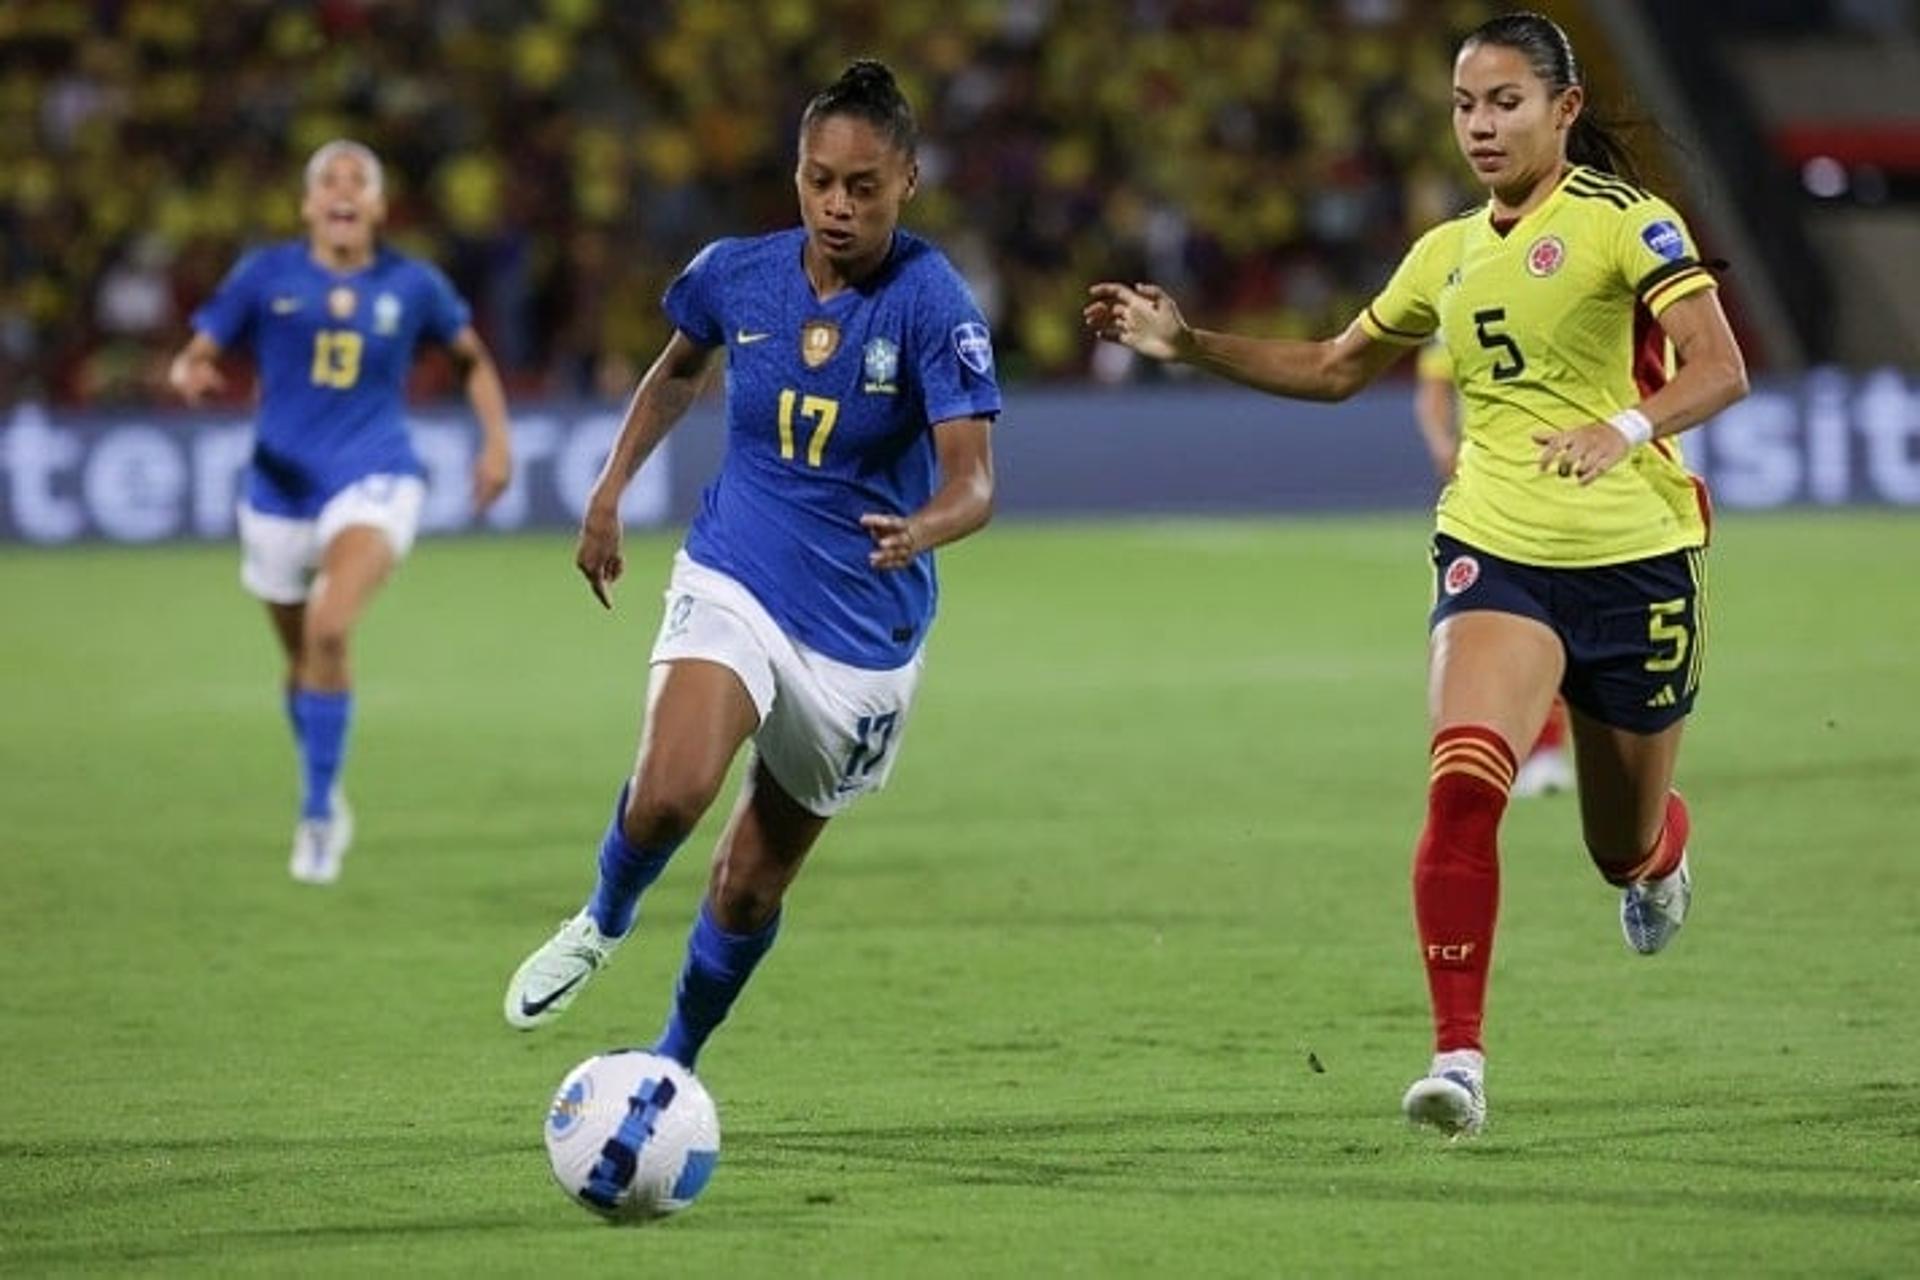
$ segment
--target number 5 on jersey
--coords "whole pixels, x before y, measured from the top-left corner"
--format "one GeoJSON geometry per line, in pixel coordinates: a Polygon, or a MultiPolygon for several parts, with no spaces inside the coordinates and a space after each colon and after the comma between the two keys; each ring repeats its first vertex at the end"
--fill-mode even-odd
{"type": "Polygon", "coordinates": [[[1491,308],[1477,311],[1473,314],[1476,335],[1482,348],[1503,353],[1491,367],[1491,376],[1496,381],[1507,381],[1519,376],[1526,368],[1525,359],[1513,337],[1494,328],[1506,320],[1505,308],[1491,308]]]}
{"type": "Polygon", "coordinates": [[[792,389],[782,389],[778,403],[778,426],[781,458],[791,461],[795,456],[794,417],[797,400],[799,418],[813,421],[814,425],[806,447],[807,466],[821,467],[825,446],[837,419],[839,404],[835,399],[811,395],[801,397],[792,389]]]}

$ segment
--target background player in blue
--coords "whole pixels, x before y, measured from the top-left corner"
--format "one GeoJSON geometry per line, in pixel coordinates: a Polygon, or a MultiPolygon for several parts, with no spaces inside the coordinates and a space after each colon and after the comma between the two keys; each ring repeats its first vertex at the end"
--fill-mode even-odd
{"type": "Polygon", "coordinates": [[[348,659],[351,629],[413,542],[424,492],[423,470],[404,423],[404,386],[415,349],[424,340],[447,346],[485,437],[472,481],[475,506],[483,509],[504,491],[511,474],[507,405],[498,375],[462,301],[439,270],[379,246],[375,234],[385,214],[380,161],[362,144],[338,139],[318,148],[307,165],[302,213],[309,237],[259,250],[245,257],[192,319],[194,335],[170,366],[170,381],[190,403],[223,386],[216,360],[224,349],[246,346],[254,352],[261,384],[255,442],[239,512],[244,586],[264,601],[287,658],[286,705],[301,759],[304,791],[289,867],[295,878],[314,884],[334,881],[351,838],[352,817],[338,787],[353,702],[348,659]]]}
{"type": "Polygon", "coordinates": [[[659,1050],[690,1067],[775,937],[784,893],[833,813],[884,782],[899,749],[936,600],[931,549],[973,533],[990,519],[993,486],[989,426],[1001,407],[987,329],[964,284],[938,249],[896,227],[917,180],[914,120],[888,69],[861,60],[810,102],[802,118],[796,179],[803,228],[708,245],[669,289],[664,305],[677,330],[640,384],[585,515],[576,562],[603,605],[623,569],[617,506],[622,489],[693,399],[720,349],[726,348],[728,451],[675,562],[656,645],[638,758],[600,845],[598,882],[586,907],[518,968],[505,995],[506,1020],[522,1030],[546,1025],[570,1004],[632,926],[638,898],[715,798],[734,755],[751,738],[755,757],[719,845],[659,1050]]]}

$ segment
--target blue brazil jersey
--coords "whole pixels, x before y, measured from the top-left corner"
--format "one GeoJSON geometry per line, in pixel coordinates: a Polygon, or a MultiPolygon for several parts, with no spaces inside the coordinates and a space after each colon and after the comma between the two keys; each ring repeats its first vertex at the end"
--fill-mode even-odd
{"type": "Polygon", "coordinates": [[[685,543],[691,558],[740,580],[793,638],[833,659],[867,669],[892,669],[912,660],[934,615],[937,587],[931,554],[900,570],[876,570],[867,561],[875,543],[858,521],[866,513],[908,515],[927,503],[938,483],[932,424],[997,414],[1001,406],[988,329],[965,284],[944,256],[927,241],[897,230],[889,258],[873,277],[822,302],[817,299],[802,265],[803,228],[755,238],[720,240],[706,247],[668,289],[663,306],[676,328],[698,345],[727,347],[727,450],[719,473],[706,489],[685,543]]]}
{"type": "Polygon", "coordinates": [[[432,266],[382,248],[361,270],[340,274],[315,261],[304,242],[290,242],[251,252],[234,267],[212,298],[192,315],[192,326],[225,348],[251,346],[261,381],[260,408],[247,487],[247,503],[263,513],[300,518],[314,517],[331,496],[371,473],[425,474],[404,427],[404,387],[419,341],[448,342],[469,323],[469,310],[442,273],[432,266]]]}

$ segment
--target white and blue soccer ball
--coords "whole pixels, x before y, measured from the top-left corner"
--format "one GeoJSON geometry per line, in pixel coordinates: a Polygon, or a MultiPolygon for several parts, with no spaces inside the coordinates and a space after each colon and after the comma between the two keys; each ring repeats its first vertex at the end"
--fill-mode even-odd
{"type": "Polygon", "coordinates": [[[720,1133],[716,1108],[706,1089],[692,1073],[673,1060],[641,1050],[616,1050],[592,1057],[574,1068],[560,1084],[549,1110],[544,1131],[553,1175],[570,1199],[612,1221],[637,1221],[667,1216],[685,1208],[699,1196],[713,1173],[719,1157],[720,1133]]]}

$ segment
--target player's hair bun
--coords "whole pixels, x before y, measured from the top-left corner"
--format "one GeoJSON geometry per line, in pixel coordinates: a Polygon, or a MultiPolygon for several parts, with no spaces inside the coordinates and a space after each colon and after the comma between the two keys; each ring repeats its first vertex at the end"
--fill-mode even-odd
{"type": "Polygon", "coordinates": [[[834,86],[864,97],[878,98],[898,94],[898,84],[890,68],[876,59],[862,58],[850,63],[834,86]]]}
{"type": "Polygon", "coordinates": [[[917,147],[917,127],[911,107],[906,100],[891,69],[884,63],[872,58],[861,58],[850,63],[836,80],[812,99],[802,118],[803,129],[830,115],[848,115],[865,120],[884,131],[895,144],[911,156],[917,147]]]}

